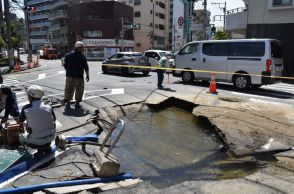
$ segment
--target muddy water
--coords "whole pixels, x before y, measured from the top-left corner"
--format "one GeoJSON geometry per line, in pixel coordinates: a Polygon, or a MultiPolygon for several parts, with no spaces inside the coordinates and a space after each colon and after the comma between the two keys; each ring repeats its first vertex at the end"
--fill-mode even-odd
{"type": "Polygon", "coordinates": [[[126,130],[117,147],[113,152],[120,162],[121,166],[121,171],[128,171],[139,177],[145,181],[151,181],[154,186],[161,188],[173,185],[184,181],[195,180],[211,180],[242,177],[254,172],[257,166],[251,159],[236,159],[228,157],[227,154],[219,151],[221,143],[215,135],[211,131],[211,127],[206,123],[202,123],[190,113],[174,108],[169,108],[161,111],[145,111],[130,115],[122,119],[126,122],[126,130]]]}

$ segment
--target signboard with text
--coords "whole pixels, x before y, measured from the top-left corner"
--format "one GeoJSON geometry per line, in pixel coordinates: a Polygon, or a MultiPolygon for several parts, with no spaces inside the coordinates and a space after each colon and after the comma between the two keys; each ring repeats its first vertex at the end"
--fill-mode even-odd
{"type": "Polygon", "coordinates": [[[88,46],[89,47],[107,47],[116,46],[116,44],[115,39],[82,39],[82,43],[83,41],[86,47],[88,46]]]}

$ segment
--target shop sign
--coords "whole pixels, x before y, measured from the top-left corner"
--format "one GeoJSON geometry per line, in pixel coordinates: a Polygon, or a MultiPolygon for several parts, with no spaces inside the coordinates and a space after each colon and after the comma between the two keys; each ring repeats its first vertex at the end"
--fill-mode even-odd
{"type": "Polygon", "coordinates": [[[88,46],[89,47],[107,47],[116,46],[116,44],[115,39],[82,39],[82,43],[83,41],[86,47],[88,46]]]}

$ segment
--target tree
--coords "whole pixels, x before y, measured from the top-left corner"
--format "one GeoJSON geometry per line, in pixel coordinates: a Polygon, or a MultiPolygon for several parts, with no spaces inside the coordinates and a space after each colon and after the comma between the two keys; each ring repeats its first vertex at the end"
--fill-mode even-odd
{"type": "Polygon", "coordinates": [[[231,33],[227,31],[223,31],[219,30],[221,31],[217,31],[214,37],[215,40],[218,40],[231,39],[231,33]]]}
{"type": "Polygon", "coordinates": [[[6,43],[2,37],[0,37],[0,48],[3,48],[7,46],[6,43]]]}

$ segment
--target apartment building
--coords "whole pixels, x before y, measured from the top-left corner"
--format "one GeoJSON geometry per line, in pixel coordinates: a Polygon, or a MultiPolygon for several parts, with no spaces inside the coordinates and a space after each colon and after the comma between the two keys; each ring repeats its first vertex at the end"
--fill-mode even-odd
{"type": "Polygon", "coordinates": [[[49,38],[48,30],[50,25],[50,22],[48,21],[50,4],[51,5],[52,4],[52,0],[25,0],[27,1],[27,5],[31,7],[35,7],[35,12],[29,14],[29,19],[28,17],[29,22],[30,36],[30,41],[32,46],[32,50],[34,51],[40,49],[43,45],[47,43],[49,38]]]}
{"type": "Polygon", "coordinates": [[[135,51],[143,52],[150,49],[161,49],[166,50],[169,46],[168,34],[169,34],[169,0],[118,0],[118,1],[134,7],[134,23],[140,24],[140,29],[134,31],[135,47],[135,51]]]}
{"type": "Polygon", "coordinates": [[[285,70],[286,75],[294,75],[294,57],[293,53],[294,47],[294,41],[293,37],[294,31],[294,0],[248,0],[244,1],[248,8],[248,20],[246,38],[270,38],[277,39],[281,40],[283,48],[283,54],[284,58],[285,70]]]}
{"type": "Polygon", "coordinates": [[[73,49],[74,43],[78,40],[85,42],[85,54],[88,60],[102,60],[109,57],[114,53],[123,49],[125,51],[130,51],[134,50],[134,45],[133,30],[126,30],[124,33],[123,39],[121,38],[122,22],[121,18],[133,24],[133,7],[114,1],[84,0],[82,4],[80,1],[69,0],[67,1],[55,0],[51,7],[49,19],[51,23],[49,31],[51,32],[50,46],[57,48],[62,52],[66,52],[73,49]]]}

